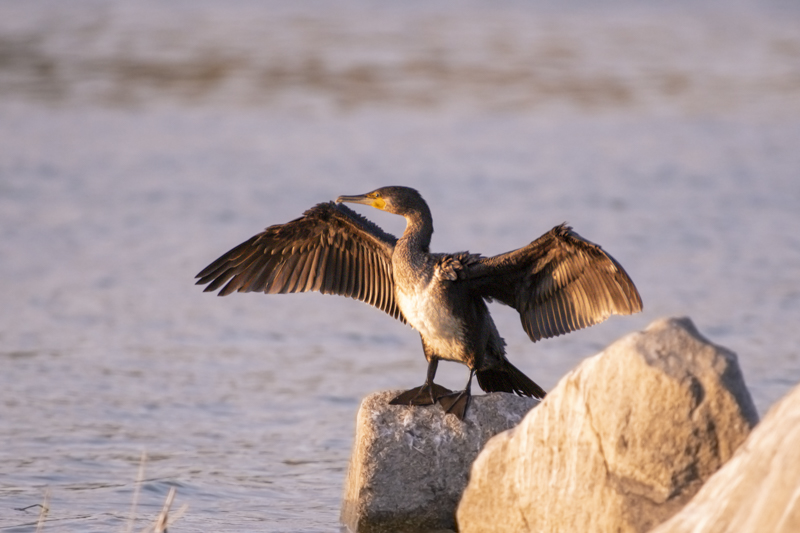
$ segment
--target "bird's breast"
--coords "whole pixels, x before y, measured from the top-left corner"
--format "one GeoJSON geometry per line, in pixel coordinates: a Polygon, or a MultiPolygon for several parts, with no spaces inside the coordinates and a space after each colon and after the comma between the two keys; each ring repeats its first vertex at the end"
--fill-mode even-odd
{"type": "Polygon", "coordinates": [[[419,283],[398,287],[397,292],[397,303],[408,323],[420,333],[429,349],[441,358],[461,361],[464,357],[464,344],[463,340],[464,324],[453,312],[448,302],[444,289],[435,279],[425,283],[419,283]]]}

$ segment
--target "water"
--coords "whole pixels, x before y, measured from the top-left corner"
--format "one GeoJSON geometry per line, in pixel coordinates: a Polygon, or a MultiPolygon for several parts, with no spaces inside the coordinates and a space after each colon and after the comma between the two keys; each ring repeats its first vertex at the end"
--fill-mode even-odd
{"type": "MultiPolygon", "coordinates": [[[[571,368],[615,339],[665,315],[689,315],[711,340],[736,351],[761,414],[800,380],[797,322],[800,312],[800,17],[781,5],[722,7],[711,2],[691,11],[616,3],[599,12],[582,6],[447,4],[388,7],[376,1],[293,7],[240,1],[234,4],[82,2],[63,12],[57,3],[6,2],[0,8],[0,271],[4,281],[0,320],[0,531],[34,531],[39,509],[16,510],[49,499],[48,531],[140,531],[154,519],[170,487],[179,490],[173,509],[189,504],[173,531],[339,531],[338,510],[359,400],[370,391],[419,385],[426,367],[415,332],[358,302],[315,294],[268,297],[252,294],[216,298],[193,286],[193,276],[211,260],[269,224],[290,220],[315,203],[391,183],[419,188],[435,213],[434,250],[497,253],[520,247],[563,220],[603,246],[625,266],[642,293],[646,312],[534,345],[527,340],[513,311],[495,305],[492,310],[513,362],[548,390],[571,368]],[[134,523],[129,519],[142,451],[148,456],[134,523]]],[[[402,232],[402,220],[364,207],[360,211],[394,234],[402,232]]],[[[443,364],[442,383],[459,389],[466,377],[464,368],[443,364]]]]}

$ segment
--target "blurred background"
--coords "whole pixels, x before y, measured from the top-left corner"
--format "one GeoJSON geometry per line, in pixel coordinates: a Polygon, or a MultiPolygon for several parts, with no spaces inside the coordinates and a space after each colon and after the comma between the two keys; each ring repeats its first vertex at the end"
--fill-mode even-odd
{"type": "MultiPolygon", "coordinates": [[[[338,511],[359,401],[372,390],[412,388],[423,381],[426,365],[416,332],[359,302],[316,294],[216,298],[193,286],[193,276],[225,251],[271,224],[286,222],[316,203],[394,183],[418,188],[434,211],[434,251],[471,250],[488,256],[521,247],[564,220],[623,264],[643,295],[644,313],[531,345],[512,309],[491,306],[512,362],[549,391],[572,368],[619,337],[664,316],[690,316],[704,336],[735,351],[761,416],[800,379],[800,5],[790,1],[511,1],[429,2],[343,1],[38,1],[6,0],[0,4],[0,276],[5,280],[0,311],[0,531],[35,531],[39,504],[47,495],[50,509],[44,530],[102,531],[144,528],[155,516],[171,486],[179,490],[175,506],[189,505],[174,531],[339,531],[338,511]],[[138,506],[131,510],[142,451],[147,457],[138,506]]],[[[403,219],[363,207],[360,211],[396,236],[403,232],[403,219]]],[[[461,389],[468,374],[463,366],[442,364],[442,384],[461,389]]]]}

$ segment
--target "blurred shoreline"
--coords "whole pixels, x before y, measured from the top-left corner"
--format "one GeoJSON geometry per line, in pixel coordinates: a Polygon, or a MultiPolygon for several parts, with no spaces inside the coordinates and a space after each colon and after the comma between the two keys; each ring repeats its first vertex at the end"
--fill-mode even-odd
{"type": "Polygon", "coordinates": [[[11,2],[0,7],[0,100],[59,106],[90,106],[134,108],[162,105],[284,109],[303,112],[346,112],[367,108],[509,112],[645,113],[658,115],[787,117],[800,115],[800,13],[750,9],[705,10],[701,7],[665,10],[649,4],[623,9],[550,9],[510,3],[493,10],[479,3],[448,10],[414,4],[402,8],[367,2],[333,5],[307,2],[295,8],[241,1],[231,10],[226,4],[169,2],[161,3],[78,2],[67,7],[55,3],[27,4],[11,2]]]}

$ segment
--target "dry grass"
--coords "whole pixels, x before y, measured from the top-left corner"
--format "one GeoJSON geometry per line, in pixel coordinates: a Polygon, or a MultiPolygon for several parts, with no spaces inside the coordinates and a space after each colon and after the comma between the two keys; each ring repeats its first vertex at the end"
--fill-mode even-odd
{"type": "MultiPolygon", "coordinates": [[[[182,505],[174,515],[170,519],[169,512],[174,501],[177,491],[175,487],[171,487],[166,497],[161,510],[156,518],[155,522],[144,529],[140,533],[167,533],[167,528],[182,516],[188,508],[187,504],[182,505]]],[[[136,512],[141,486],[143,482],[146,460],[146,452],[143,450],[139,466],[131,509],[126,530],[129,533],[133,531],[134,525],[136,518],[136,512]]]]}
{"type": "Polygon", "coordinates": [[[48,505],[49,501],[49,489],[46,489],[44,494],[43,501],[41,505],[40,511],[37,523],[36,533],[40,533],[42,531],[44,522],[48,513],[49,509],[48,505]]]}
{"type": "MultiPolygon", "coordinates": [[[[169,514],[177,493],[176,487],[170,487],[161,510],[153,522],[139,533],[167,533],[168,527],[172,525],[183,516],[188,508],[187,504],[182,505],[175,513],[169,514]]],[[[137,510],[141,488],[144,478],[145,467],[147,458],[144,450],[140,459],[129,516],[125,525],[125,533],[134,533],[137,516],[137,510]]],[[[42,503],[14,509],[20,511],[26,511],[35,507],[40,507],[39,515],[36,524],[36,533],[44,532],[44,528],[50,509],[49,505],[50,495],[50,489],[45,489],[42,503]]]]}

